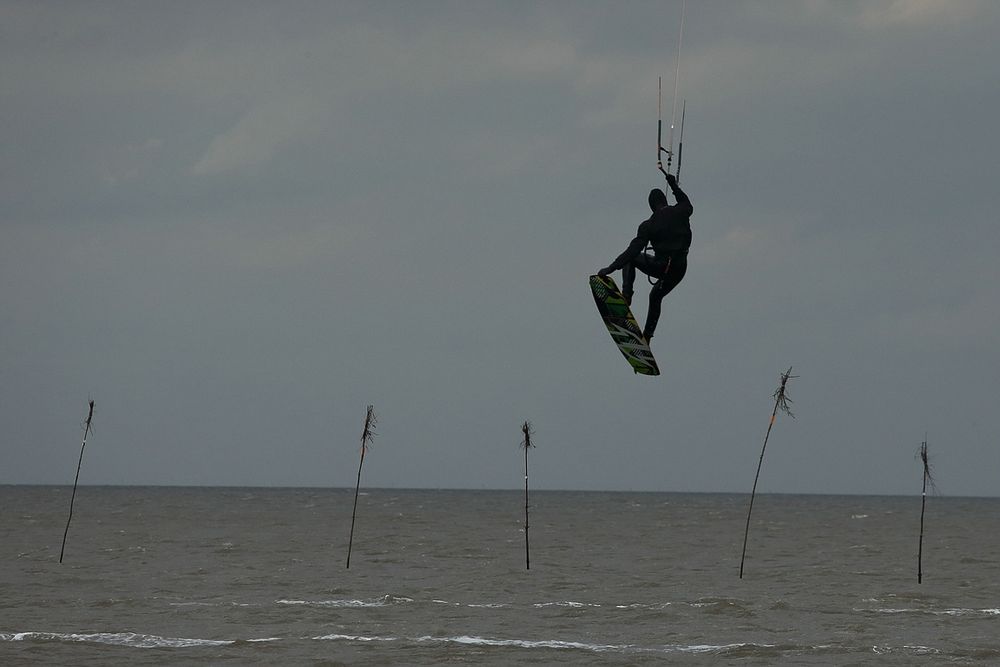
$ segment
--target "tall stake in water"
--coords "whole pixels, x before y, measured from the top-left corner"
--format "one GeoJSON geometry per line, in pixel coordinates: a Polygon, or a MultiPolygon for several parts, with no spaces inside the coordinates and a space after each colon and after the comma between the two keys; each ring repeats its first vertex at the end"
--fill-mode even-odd
{"type": "Polygon", "coordinates": [[[768,439],[776,419],[776,415],[779,409],[793,418],[794,416],[790,409],[791,400],[786,393],[786,385],[788,380],[798,376],[791,376],[791,366],[785,373],[781,374],[780,385],[773,395],[775,402],[774,406],[761,451],[750,500],[747,517],[739,575],[742,580],[744,569],[744,564],[749,530],[752,510],[756,488],[768,439]]]}
{"type": "Polygon", "coordinates": [[[924,532],[924,522],[927,490],[929,485],[933,490],[934,486],[934,482],[931,474],[927,449],[926,434],[921,446],[919,454],[922,461],[923,469],[922,498],[920,520],[920,528],[918,552],[918,583],[922,583],[922,547],[924,532]]]}
{"type": "Polygon", "coordinates": [[[91,430],[92,420],[94,409],[94,400],[89,400],[89,412],[85,424],[85,431],[82,444],[72,493],[68,520],[64,532],[60,554],[59,563],[63,562],[64,551],[69,528],[72,517],[74,504],[82,462],[83,455],[87,442],[88,435],[91,430]]]}
{"type": "Polygon", "coordinates": [[[522,430],[524,437],[521,446],[524,450],[525,486],[525,517],[524,521],[525,543],[526,569],[530,569],[530,559],[528,533],[529,522],[528,459],[528,450],[534,446],[531,441],[531,437],[533,433],[532,426],[529,421],[525,421],[522,426],[522,430]]]}
{"type": "Polygon", "coordinates": [[[377,417],[374,412],[372,405],[368,405],[366,417],[363,432],[361,438],[361,450],[354,502],[349,540],[349,545],[346,566],[349,570],[353,540],[353,536],[360,486],[361,472],[366,452],[373,440],[374,436],[374,429],[377,422],[377,417]]]}

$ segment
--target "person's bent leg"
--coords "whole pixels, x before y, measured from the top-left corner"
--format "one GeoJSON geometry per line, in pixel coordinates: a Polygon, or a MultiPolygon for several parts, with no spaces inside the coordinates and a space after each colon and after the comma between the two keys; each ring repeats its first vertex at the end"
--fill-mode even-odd
{"type": "Polygon", "coordinates": [[[662,299],[673,290],[681,281],[686,273],[687,263],[685,257],[672,260],[662,278],[655,283],[650,292],[650,301],[643,333],[647,342],[651,339],[655,331],[661,312],[662,299]]]}
{"type": "Polygon", "coordinates": [[[637,270],[651,276],[660,275],[662,272],[662,266],[656,261],[654,257],[645,252],[639,254],[628,264],[622,269],[623,273],[623,295],[630,306],[634,292],[634,282],[637,274],[637,270]]]}
{"type": "Polygon", "coordinates": [[[661,280],[656,283],[650,291],[649,302],[645,325],[643,331],[643,336],[648,343],[655,331],[661,311],[662,300],[667,292],[660,288],[664,281],[661,280]]]}
{"type": "Polygon", "coordinates": [[[636,272],[635,264],[629,261],[622,269],[622,292],[627,304],[631,305],[634,287],[636,272]]]}

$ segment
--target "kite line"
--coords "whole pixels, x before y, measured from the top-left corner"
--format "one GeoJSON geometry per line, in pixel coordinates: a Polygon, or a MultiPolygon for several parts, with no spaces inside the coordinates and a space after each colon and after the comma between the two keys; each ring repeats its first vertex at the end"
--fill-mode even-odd
{"type": "MultiPolygon", "coordinates": [[[[675,67],[673,97],[670,122],[668,133],[668,146],[664,147],[662,141],[662,77],[658,77],[657,166],[658,170],[666,177],[673,170],[674,150],[674,132],[676,125],[676,103],[679,95],[680,63],[686,7],[686,2],[682,2],[682,7],[680,24],[677,43],[677,51],[675,67]],[[665,168],[662,159],[665,153],[667,157],[667,163],[665,168]]],[[[686,109],[686,100],[682,104],[682,114],[680,126],[679,143],[677,153],[677,166],[674,175],[679,178],[682,146],[684,121],[686,109]]]]}
{"type": "Polygon", "coordinates": [[[679,83],[680,62],[686,2],[682,1],[682,8],[680,26],[678,35],[677,52],[675,67],[674,87],[671,117],[671,122],[668,136],[669,150],[667,156],[667,167],[666,172],[669,173],[671,168],[674,154],[673,134],[675,126],[676,116],[676,104],[678,95],[679,83]]]}

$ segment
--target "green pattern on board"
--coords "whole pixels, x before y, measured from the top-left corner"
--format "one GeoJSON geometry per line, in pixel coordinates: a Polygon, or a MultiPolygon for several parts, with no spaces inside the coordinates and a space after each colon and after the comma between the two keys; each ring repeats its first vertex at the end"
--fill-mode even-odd
{"type": "Polygon", "coordinates": [[[609,333],[623,355],[636,373],[647,375],[659,375],[659,370],[651,351],[627,303],[613,279],[607,276],[591,275],[590,283],[595,302],[609,333]]]}

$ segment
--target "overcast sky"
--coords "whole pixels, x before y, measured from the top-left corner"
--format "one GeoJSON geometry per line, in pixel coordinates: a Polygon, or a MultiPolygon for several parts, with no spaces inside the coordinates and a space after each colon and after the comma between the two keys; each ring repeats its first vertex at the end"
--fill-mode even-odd
{"type": "MultiPolygon", "coordinates": [[[[1000,489],[997,413],[1000,370],[1000,234],[995,204],[1000,107],[1000,4],[986,0],[688,2],[678,87],[687,104],[682,182],[695,207],[688,276],[666,300],[653,348],[663,375],[634,376],[600,322],[586,279],[622,251],[647,213],[646,194],[663,181],[656,169],[657,76],[664,77],[664,116],[671,111],[681,2],[1,2],[0,16],[0,483],[72,484],[89,399],[96,400],[95,427],[83,460],[83,484],[353,486],[366,404],[381,417],[362,478],[366,486],[516,488],[523,484],[520,423],[534,422],[531,482],[534,488],[749,492],[781,371],[794,367],[789,389],[796,418],[779,417],[766,450],[759,492],[919,494],[921,469],[916,453],[926,434],[940,492],[947,495],[997,495],[1000,489]]],[[[649,284],[639,281],[635,312],[643,321],[649,284]]]]}

